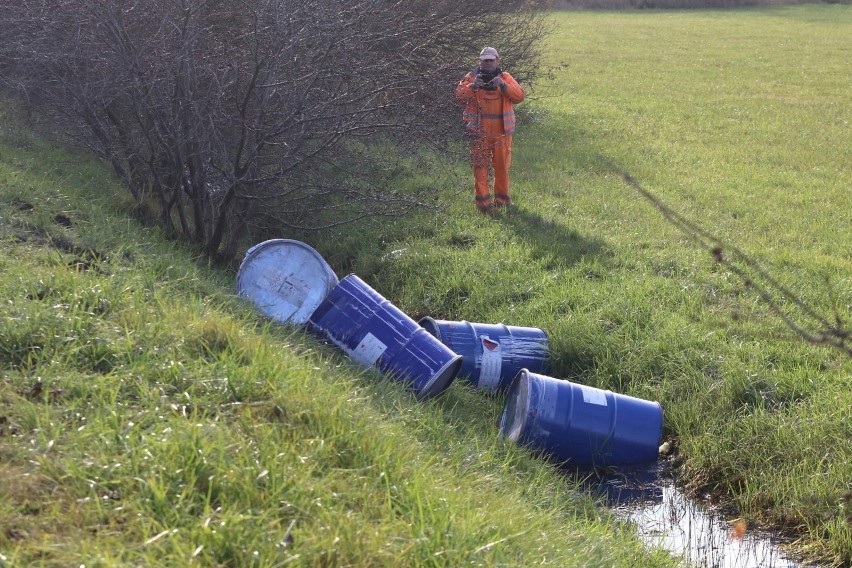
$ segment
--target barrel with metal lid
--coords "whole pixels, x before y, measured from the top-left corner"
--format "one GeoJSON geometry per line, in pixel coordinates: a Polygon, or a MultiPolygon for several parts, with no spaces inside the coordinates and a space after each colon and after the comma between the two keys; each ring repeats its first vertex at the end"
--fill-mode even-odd
{"type": "Polygon", "coordinates": [[[261,313],[278,323],[305,324],[311,314],[339,282],[337,277],[329,265],[317,251],[303,242],[287,239],[271,239],[250,247],[241,263],[236,280],[236,294],[251,300],[261,313]]]}
{"type": "Polygon", "coordinates": [[[463,357],[463,362],[458,375],[466,378],[476,387],[493,393],[506,390],[518,372],[524,368],[533,372],[548,373],[550,362],[549,341],[546,333],[539,328],[493,324],[476,323],[465,321],[449,321],[424,317],[419,320],[420,325],[449,348],[463,357]]]}
{"type": "Polygon", "coordinates": [[[659,403],[533,373],[524,369],[518,373],[507,392],[505,405],[500,424],[501,435],[523,446],[542,451],[558,462],[567,462],[571,465],[590,465],[599,466],[641,464],[657,460],[663,422],[663,413],[659,403]]]}
{"type": "Polygon", "coordinates": [[[337,346],[355,362],[365,367],[377,367],[383,372],[405,384],[421,398],[435,397],[448,388],[455,377],[462,362],[462,357],[448,348],[427,332],[413,320],[355,275],[351,274],[341,280],[309,318],[309,329],[337,346]]]}

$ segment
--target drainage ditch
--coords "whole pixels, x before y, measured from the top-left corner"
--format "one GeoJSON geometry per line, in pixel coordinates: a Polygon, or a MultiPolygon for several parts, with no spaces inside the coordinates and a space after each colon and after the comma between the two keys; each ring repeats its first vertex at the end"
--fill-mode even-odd
{"type": "Polygon", "coordinates": [[[819,568],[818,564],[806,564],[795,560],[784,549],[784,539],[774,534],[750,529],[742,521],[726,518],[722,513],[686,496],[677,486],[671,469],[664,461],[649,466],[620,469],[616,474],[597,477],[585,486],[610,507],[619,519],[631,523],[640,539],[648,546],[663,548],[675,555],[683,558],[688,565],[706,568],[819,568]]]}

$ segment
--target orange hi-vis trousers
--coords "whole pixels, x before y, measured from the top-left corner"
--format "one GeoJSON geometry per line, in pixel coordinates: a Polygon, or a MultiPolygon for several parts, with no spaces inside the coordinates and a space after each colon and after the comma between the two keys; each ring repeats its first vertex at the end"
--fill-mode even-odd
{"type": "Polygon", "coordinates": [[[501,206],[511,204],[509,189],[509,171],[511,163],[512,134],[495,136],[479,136],[471,142],[471,156],[475,186],[475,198],[478,209],[483,212],[489,212],[494,204],[501,206]],[[494,175],[494,190],[493,201],[489,185],[489,170],[492,166],[494,175]]]}
{"type": "Polygon", "coordinates": [[[499,91],[479,92],[479,132],[471,144],[471,158],[475,184],[476,204],[480,211],[488,213],[495,204],[499,206],[511,204],[509,192],[509,170],[511,163],[512,134],[505,134],[502,99],[499,91]],[[494,192],[493,201],[489,186],[489,168],[493,168],[494,178],[494,192]]]}

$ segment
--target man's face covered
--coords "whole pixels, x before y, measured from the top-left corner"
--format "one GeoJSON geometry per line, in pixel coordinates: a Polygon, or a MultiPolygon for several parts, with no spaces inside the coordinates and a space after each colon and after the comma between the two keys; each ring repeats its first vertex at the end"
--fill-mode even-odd
{"type": "Polygon", "coordinates": [[[480,69],[487,74],[492,74],[497,69],[498,63],[496,59],[480,59],[480,69]]]}

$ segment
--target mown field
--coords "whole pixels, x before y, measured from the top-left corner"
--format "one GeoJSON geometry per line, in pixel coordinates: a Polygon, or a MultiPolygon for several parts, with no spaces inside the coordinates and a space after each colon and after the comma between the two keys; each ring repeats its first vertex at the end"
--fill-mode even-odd
{"type": "MultiPolygon", "coordinates": [[[[541,327],[550,334],[555,376],[661,402],[665,412],[665,437],[676,441],[683,481],[699,494],[724,494],[750,524],[776,527],[799,536],[799,551],[829,564],[852,563],[849,499],[852,476],[852,359],[838,348],[806,342],[770,307],[774,302],[791,322],[819,332],[821,324],[803,306],[848,331],[852,309],[852,197],[849,192],[852,106],[852,8],[838,4],[723,11],[555,13],[546,58],[552,75],[534,86],[520,119],[514,155],[514,210],[488,219],[475,214],[465,165],[411,173],[411,183],[450,187],[447,210],[306,235],[285,234],[316,245],[341,277],[353,271],[410,315],[541,327]],[[661,214],[663,205],[692,223],[683,231],[661,214]],[[651,202],[624,179],[625,172],[656,198],[651,202]]],[[[271,325],[233,294],[234,272],[217,269],[128,216],[126,200],[104,166],[46,144],[4,112],[0,142],[0,282],[4,297],[0,338],[0,565],[327,566],[669,566],[672,558],[644,548],[581,490],[572,475],[498,439],[496,425],[503,404],[458,380],[442,398],[424,403],[375,373],[363,371],[296,329],[271,325]]]]}

